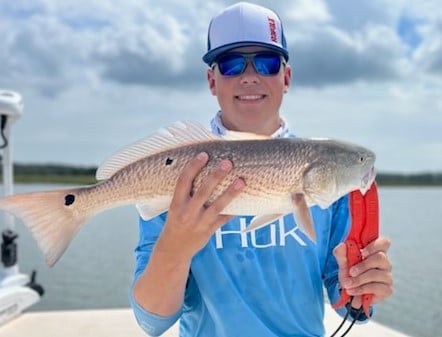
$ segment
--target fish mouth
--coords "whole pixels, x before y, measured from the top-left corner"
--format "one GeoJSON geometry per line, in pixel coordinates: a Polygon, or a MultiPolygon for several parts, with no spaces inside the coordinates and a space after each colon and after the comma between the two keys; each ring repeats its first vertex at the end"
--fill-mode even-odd
{"type": "Polygon", "coordinates": [[[363,195],[365,195],[365,194],[371,186],[374,180],[375,180],[376,172],[375,168],[373,165],[370,170],[362,177],[360,190],[363,195]]]}

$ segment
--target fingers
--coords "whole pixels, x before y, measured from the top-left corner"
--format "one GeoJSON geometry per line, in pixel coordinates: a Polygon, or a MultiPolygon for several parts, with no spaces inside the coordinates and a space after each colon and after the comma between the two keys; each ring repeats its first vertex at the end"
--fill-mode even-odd
{"type": "MultiPolygon", "coordinates": [[[[187,201],[191,198],[192,205],[192,209],[198,209],[207,203],[207,201],[219,183],[230,173],[233,168],[233,163],[229,160],[222,160],[218,165],[203,181],[196,192],[197,193],[192,194],[193,184],[194,180],[207,163],[209,158],[207,153],[202,152],[190,161],[185,167],[178,178],[175,190],[173,202],[181,203],[187,201]]],[[[227,194],[231,194],[236,189],[233,189],[227,194]]],[[[233,184],[241,184],[241,183],[235,182],[233,184]]],[[[236,187],[240,188],[239,185],[236,187]]]]}
{"type": "MultiPolygon", "coordinates": [[[[379,277],[378,279],[383,281],[375,282],[365,283],[359,286],[357,286],[346,288],[347,293],[351,296],[354,296],[359,302],[360,296],[367,294],[372,294],[373,298],[372,305],[380,302],[386,298],[392,295],[393,291],[393,286],[391,278],[386,278],[379,273],[379,277]]],[[[375,279],[376,277],[373,272],[370,278],[375,279]]],[[[358,305],[356,304],[351,306],[358,307],[358,305]]],[[[355,280],[355,284],[359,281],[355,280]]]]}
{"type": "Polygon", "coordinates": [[[229,173],[233,168],[233,164],[228,160],[222,160],[218,165],[215,170],[214,170],[204,179],[196,192],[193,196],[193,202],[195,207],[201,207],[207,203],[207,201],[217,186],[229,173]]]}
{"type": "Polygon", "coordinates": [[[366,246],[365,248],[361,250],[361,253],[364,258],[368,257],[370,255],[374,254],[378,252],[387,252],[391,245],[391,243],[389,239],[384,237],[380,237],[366,246]]]}
{"type": "Polygon", "coordinates": [[[392,266],[390,260],[388,259],[387,252],[390,246],[390,240],[382,237],[377,239],[362,250],[362,254],[365,256],[364,260],[352,267],[348,270],[346,262],[345,252],[345,248],[340,245],[336,247],[334,253],[339,266],[339,280],[343,288],[345,288],[349,295],[356,296],[366,294],[374,294],[373,303],[376,303],[391,295],[393,291],[393,285],[392,266]]]}
{"type": "Polygon", "coordinates": [[[369,270],[374,269],[380,270],[391,271],[392,270],[392,266],[385,252],[381,251],[373,254],[369,256],[359,263],[351,268],[350,268],[349,272],[350,276],[355,277],[364,273],[369,270]]]}
{"type": "Polygon", "coordinates": [[[215,229],[228,221],[230,217],[220,214],[227,205],[242,191],[245,186],[244,180],[240,178],[235,179],[227,188],[224,192],[209,204],[208,201],[218,186],[231,172],[233,168],[233,164],[229,159],[221,160],[215,168],[211,170],[208,174],[201,182],[196,190],[194,190],[194,181],[203,168],[207,165],[209,158],[208,153],[202,152],[190,161],[184,168],[178,178],[174,193],[169,210],[168,219],[168,223],[172,223],[187,231],[199,232],[211,234],[215,229]]]}
{"type": "Polygon", "coordinates": [[[174,199],[179,201],[187,199],[191,192],[194,179],[197,175],[207,163],[209,158],[208,154],[204,152],[201,152],[187,164],[183,170],[178,178],[177,183],[175,188],[174,199]]]}
{"type": "Polygon", "coordinates": [[[392,276],[390,271],[383,270],[377,269],[370,269],[357,276],[344,277],[341,281],[342,286],[347,290],[353,288],[362,287],[371,283],[377,283],[392,284],[392,276]]]}
{"type": "Polygon", "coordinates": [[[241,193],[245,186],[244,179],[239,178],[234,181],[224,193],[214,202],[210,205],[206,211],[207,213],[211,213],[211,216],[214,217],[216,216],[216,220],[212,224],[212,229],[215,230],[222,225],[228,221],[232,216],[228,215],[219,215],[220,212],[224,210],[233,199],[241,193]]]}
{"type": "Polygon", "coordinates": [[[227,160],[223,160],[203,178],[197,189],[193,191],[194,185],[194,181],[203,168],[207,165],[209,158],[208,153],[202,152],[186,164],[178,178],[164,228],[161,234],[161,240],[156,241],[162,243],[162,249],[168,251],[170,256],[173,254],[190,258],[206,244],[217,228],[227,222],[233,216],[227,215],[220,215],[220,212],[244,189],[245,183],[241,178],[235,179],[225,191],[208,205],[208,201],[219,184],[233,170],[233,165],[231,161],[227,160]]]}

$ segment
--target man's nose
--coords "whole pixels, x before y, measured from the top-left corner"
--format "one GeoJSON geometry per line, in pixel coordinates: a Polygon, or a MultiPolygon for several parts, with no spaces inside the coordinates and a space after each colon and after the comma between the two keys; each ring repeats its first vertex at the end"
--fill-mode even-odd
{"type": "Polygon", "coordinates": [[[258,82],[259,80],[258,73],[257,73],[255,68],[251,61],[247,61],[245,70],[244,71],[241,75],[242,78],[241,79],[242,82],[258,82]]]}

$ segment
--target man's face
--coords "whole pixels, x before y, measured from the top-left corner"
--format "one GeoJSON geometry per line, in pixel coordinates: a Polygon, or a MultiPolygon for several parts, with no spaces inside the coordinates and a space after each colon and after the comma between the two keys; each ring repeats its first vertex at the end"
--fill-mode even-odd
{"type": "MultiPolygon", "coordinates": [[[[222,120],[224,125],[231,130],[252,132],[271,135],[280,125],[279,109],[282,102],[282,98],[289,86],[291,75],[291,70],[289,66],[282,66],[277,74],[269,76],[258,74],[250,61],[242,74],[234,76],[223,76],[220,72],[217,66],[208,70],[208,83],[212,94],[216,96],[222,112],[222,120]]],[[[266,49],[261,47],[243,47],[228,52],[252,53],[262,51],[266,51],[266,49]]]]}

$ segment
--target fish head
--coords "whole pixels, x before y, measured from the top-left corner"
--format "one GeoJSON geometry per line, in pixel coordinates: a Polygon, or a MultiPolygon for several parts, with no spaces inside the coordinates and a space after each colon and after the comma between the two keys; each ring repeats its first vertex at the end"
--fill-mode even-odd
{"type": "Polygon", "coordinates": [[[327,208],[336,200],[354,190],[360,190],[364,195],[374,181],[376,175],[374,165],[376,156],[373,152],[366,148],[348,143],[323,139],[321,146],[317,146],[315,158],[309,165],[304,172],[303,180],[304,192],[307,201],[309,205],[318,205],[322,208],[327,208]]]}
{"type": "Polygon", "coordinates": [[[338,187],[340,194],[343,195],[355,190],[360,190],[364,195],[374,181],[376,176],[375,164],[376,156],[374,152],[364,147],[347,143],[337,143],[338,147],[336,152],[337,162],[337,167],[336,176],[338,187]]]}

